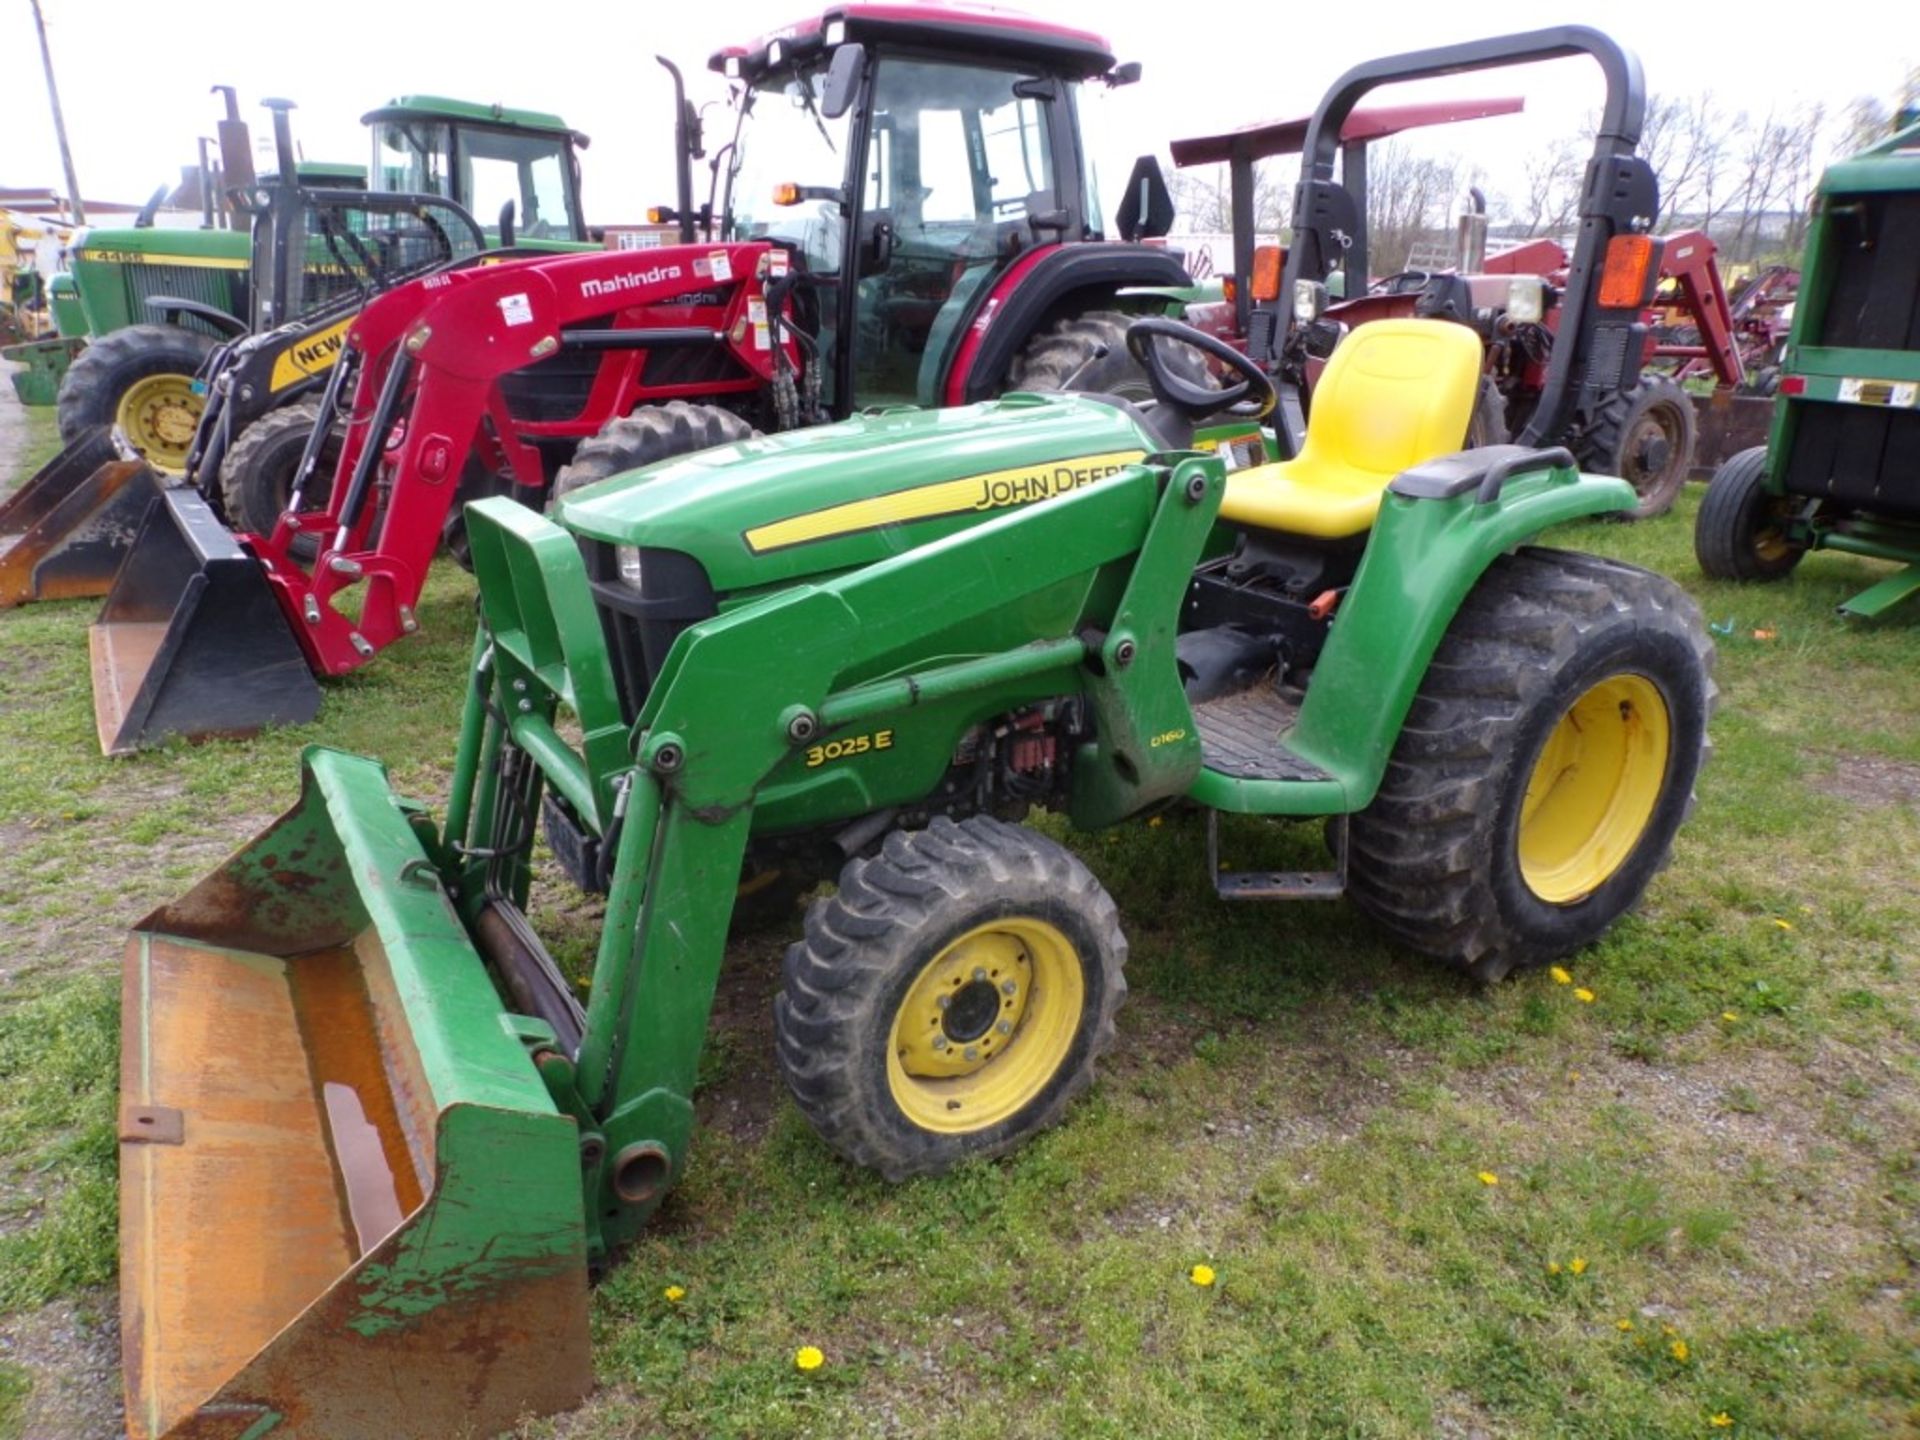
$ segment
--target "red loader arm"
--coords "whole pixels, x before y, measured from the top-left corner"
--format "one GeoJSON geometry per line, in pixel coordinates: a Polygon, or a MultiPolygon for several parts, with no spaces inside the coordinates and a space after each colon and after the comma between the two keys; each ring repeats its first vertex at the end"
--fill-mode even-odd
{"type": "Polygon", "coordinates": [[[543,461],[528,437],[584,438],[640,403],[691,393],[756,392],[770,383],[774,364],[762,282],[771,246],[746,244],[566,255],[441,273],[387,293],[366,306],[350,331],[348,356],[354,388],[345,441],[324,511],[284,514],[270,537],[245,536],[316,673],[347,673],[417,626],[414,610],[467,464],[477,447],[497,449],[521,486],[545,485],[543,461]],[[602,355],[581,413],[568,421],[518,420],[510,411],[501,379],[568,349],[602,355]],[[740,368],[732,380],[644,387],[640,379],[647,353],[658,347],[723,346],[740,368]],[[319,532],[322,547],[309,573],[291,552],[296,535],[319,532]],[[358,605],[336,603],[359,586],[358,605]]]}

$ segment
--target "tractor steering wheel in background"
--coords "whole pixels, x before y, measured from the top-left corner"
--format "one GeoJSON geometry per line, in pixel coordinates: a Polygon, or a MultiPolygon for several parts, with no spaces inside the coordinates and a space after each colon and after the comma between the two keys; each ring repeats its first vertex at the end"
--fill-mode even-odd
{"type": "Polygon", "coordinates": [[[1224,341],[1188,325],[1164,317],[1150,316],[1133,321],[1126,330],[1128,351],[1144,369],[1151,388],[1159,401],[1192,422],[1223,413],[1239,419],[1262,420],[1276,408],[1278,397],[1274,382],[1253,360],[1224,341]],[[1160,340],[1178,341],[1220,362],[1240,377],[1238,382],[1217,390],[1200,386],[1176,374],[1162,362],[1160,340]]]}

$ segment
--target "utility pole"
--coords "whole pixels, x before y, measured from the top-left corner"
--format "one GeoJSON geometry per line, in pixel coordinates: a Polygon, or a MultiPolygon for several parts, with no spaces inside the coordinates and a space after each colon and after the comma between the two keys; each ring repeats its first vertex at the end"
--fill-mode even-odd
{"type": "Polygon", "coordinates": [[[57,88],[44,21],[39,0],[30,0],[41,51],[51,109],[75,224],[86,224],[85,208],[76,177],[57,88]]]}

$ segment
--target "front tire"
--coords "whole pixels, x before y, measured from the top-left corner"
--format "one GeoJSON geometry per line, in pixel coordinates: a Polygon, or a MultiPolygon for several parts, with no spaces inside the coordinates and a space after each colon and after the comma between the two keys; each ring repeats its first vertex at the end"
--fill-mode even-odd
{"type": "Polygon", "coordinates": [[[1789,527],[1795,503],[1788,497],[1770,492],[1766,484],[1767,447],[1759,446],[1740,452],[1721,464],[1711,479],[1695,522],[1695,555],[1704,573],[1715,579],[1749,582],[1776,581],[1788,575],[1806,553],[1806,547],[1791,540],[1789,527]]]}
{"type": "Polygon", "coordinates": [[[1691,401],[1678,383],[1663,375],[1647,374],[1631,388],[1612,395],[1601,408],[1577,448],[1582,467],[1627,479],[1639,498],[1632,511],[1616,512],[1619,519],[1635,520],[1656,517],[1671,509],[1690,474],[1698,431],[1691,401]]]}
{"type": "Polygon", "coordinates": [[[1092,1082],[1096,1060],[1114,1043],[1114,1016],[1125,997],[1126,945],[1112,900],[1084,865],[1058,844],[1022,827],[978,815],[960,822],[938,817],[926,831],[892,833],[877,856],[848,862],[837,894],[810,907],[803,940],[789,948],[775,1014],[780,1065],[794,1098],[818,1134],[837,1153],[892,1180],[944,1172],[964,1160],[1003,1154],[1058,1120],[1072,1099],[1092,1082]]]}
{"type": "Polygon", "coordinates": [[[609,422],[599,433],[579,446],[571,462],[557,473],[552,488],[552,501],[626,471],[670,458],[757,436],[757,432],[740,416],[715,406],[672,401],[664,405],[639,407],[632,414],[609,422]]]}
{"type": "MultiPolygon", "coordinates": [[[[321,411],[318,398],[284,406],[247,425],[221,462],[219,479],[222,502],[231,529],[269,536],[289,504],[294,474],[321,411]]],[[[312,514],[326,508],[344,441],[344,426],[336,426],[324,441],[302,501],[303,513],[312,514]]],[[[305,561],[317,556],[322,539],[318,532],[298,534],[291,551],[305,561]]]]}
{"type": "Polygon", "coordinates": [[[211,337],[173,325],[141,324],[122,328],[90,343],[75,360],[59,386],[57,416],[62,442],[70,445],[93,426],[116,426],[153,468],[169,475],[182,474],[205,399],[192,388],[194,380],[217,344],[211,337]]]}
{"type": "Polygon", "coordinates": [[[1349,895],[1398,940],[1488,983],[1590,944],[1637,902],[1668,855],[1674,835],[1691,806],[1713,700],[1712,649],[1692,600],[1666,578],[1597,556],[1530,548],[1496,560],[1460,609],[1430,664],[1373,803],[1350,822],[1349,895]]]}

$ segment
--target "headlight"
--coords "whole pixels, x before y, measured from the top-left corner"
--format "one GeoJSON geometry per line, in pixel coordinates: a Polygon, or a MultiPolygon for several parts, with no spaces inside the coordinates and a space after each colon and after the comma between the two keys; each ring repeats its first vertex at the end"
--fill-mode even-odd
{"type": "Polygon", "coordinates": [[[639,547],[631,546],[618,546],[615,551],[617,568],[622,581],[637,590],[640,586],[642,573],[639,547]]]}
{"type": "Polygon", "coordinates": [[[1303,324],[1309,324],[1318,319],[1326,307],[1328,296],[1327,287],[1320,282],[1304,278],[1296,280],[1293,290],[1293,315],[1295,320],[1303,324]]]}
{"type": "Polygon", "coordinates": [[[1507,308],[1508,317],[1516,323],[1533,324],[1541,321],[1544,311],[1544,282],[1538,276],[1516,276],[1510,280],[1507,308]]]}

